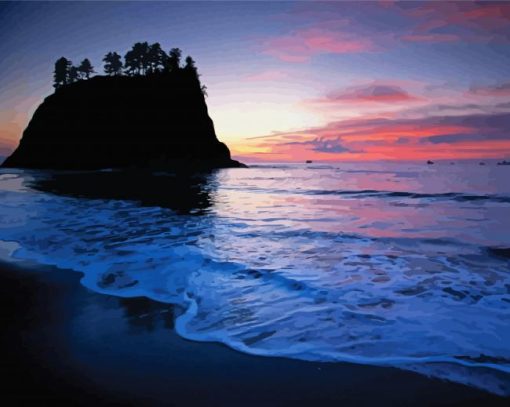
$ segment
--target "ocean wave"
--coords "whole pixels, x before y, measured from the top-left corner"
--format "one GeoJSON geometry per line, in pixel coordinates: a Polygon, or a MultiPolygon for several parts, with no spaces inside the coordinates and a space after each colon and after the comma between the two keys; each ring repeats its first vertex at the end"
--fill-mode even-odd
{"type": "MultiPolygon", "coordinates": [[[[251,192],[277,194],[304,195],[315,196],[328,195],[339,196],[356,199],[363,198],[399,198],[417,200],[439,200],[461,202],[483,201],[501,203],[510,203],[510,196],[503,195],[489,194],[480,195],[472,194],[450,192],[446,193],[423,193],[400,191],[374,190],[370,189],[362,190],[326,190],[304,189],[270,188],[272,187],[262,188],[248,185],[245,189],[251,192]]],[[[233,186],[231,187],[220,187],[224,189],[238,190],[239,186],[233,186]]],[[[256,182],[256,179],[251,180],[256,182]]]]}
{"type": "Polygon", "coordinates": [[[459,193],[438,193],[432,194],[398,191],[361,190],[332,191],[330,190],[313,190],[309,191],[306,191],[306,194],[315,195],[344,195],[356,197],[369,197],[392,198],[425,199],[433,199],[450,200],[459,202],[480,201],[488,201],[506,203],[510,203],[510,197],[497,195],[479,195],[459,193]]]}

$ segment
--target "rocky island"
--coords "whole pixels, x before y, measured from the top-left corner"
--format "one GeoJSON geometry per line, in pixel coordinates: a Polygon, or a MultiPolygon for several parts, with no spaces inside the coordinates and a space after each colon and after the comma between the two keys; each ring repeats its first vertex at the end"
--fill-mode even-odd
{"type": "Polygon", "coordinates": [[[105,76],[89,77],[94,69],[87,59],[77,68],[64,58],[59,59],[55,65],[55,93],[47,97],[37,109],[24,132],[18,148],[3,163],[2,167],[79,170],[89,170],[110,168],[206,169],[244,166],[231,158],[229,148],[218,140],[205,101],[205,87],[201,85],[194,62],[189,56],[184,67],[180,62],[181,51],[175,48],[167,55],[158,44],[137,43],[126,55],[124,64],[117,53],[108,53],[105,57],[105,76]]]}

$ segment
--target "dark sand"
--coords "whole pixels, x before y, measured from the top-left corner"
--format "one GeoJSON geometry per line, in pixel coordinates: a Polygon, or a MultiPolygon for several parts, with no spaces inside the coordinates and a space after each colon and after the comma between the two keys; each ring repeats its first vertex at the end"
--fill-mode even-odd
{"type": "Polygon", "coordinates": [[[106,405],[230,406],[342,406],[495,405],[510,405],[510,401],[470,387],[438,380],[398,369],[341,363],[314,363],[278,358],[255,357],[234,351],[220,344],[196,343],[182,339],[173,331],[173,307],[141,298],[125,299],[94,293],[80,285],[78,273],[47,268],[35,270],[2,264],[0,268],[0,284],[2,329],[0,337],[2,347],[1,372],[1,397],[3,405],[106,405]]]}

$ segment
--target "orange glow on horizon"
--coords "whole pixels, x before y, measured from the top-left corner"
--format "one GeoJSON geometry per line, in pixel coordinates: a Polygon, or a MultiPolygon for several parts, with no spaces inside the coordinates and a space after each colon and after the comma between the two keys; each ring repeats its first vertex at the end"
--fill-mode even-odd
{"type": "Polygon", "coordinates": [[[275,145],[271,148],[268,144],[263,147],[255,147],[232,148],[232,154],[240,160],[246,160],[274,162],[278,161],[291,162],[302,162],[307,160],[324,161],[366,161],[389,160],[402,160],[406,161],[436,159],[458,160],[469,159],[502,159],[510,156],[510,140],[493,140],[491,141],[468,141],[453,143],[419,144],[415,143],[401,145],[392,143],[380,145],[366,145],[361,151],[349,151],[333,153],[310,150],[308,145],[299,144],[275,145]]]}

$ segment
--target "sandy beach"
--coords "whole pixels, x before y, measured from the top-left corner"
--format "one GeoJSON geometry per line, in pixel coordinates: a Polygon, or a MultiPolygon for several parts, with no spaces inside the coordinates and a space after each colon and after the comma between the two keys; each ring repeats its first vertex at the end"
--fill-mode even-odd
{"type": "Polygon", "coordinates": [[[63,403],[75,405],[138,405],[143,404],[181,406],[325,406],[352,405],[507,405],[509,400],[465,386],[429,378],[397,369],[340,363],[312,363],[280,358],[257,357],[239,353],[219,344],[190,342],[177,336],[173,329],[174,307],[141,298],[126,299],[94,293],[80,285],[78,272],[48,268],[32,269],[2,263],[0,267],[1,313],[3,332],[1,337],[4,354],[1,366],[3,379],[2,394],[8,405],[52,405],[63,403]]]}

